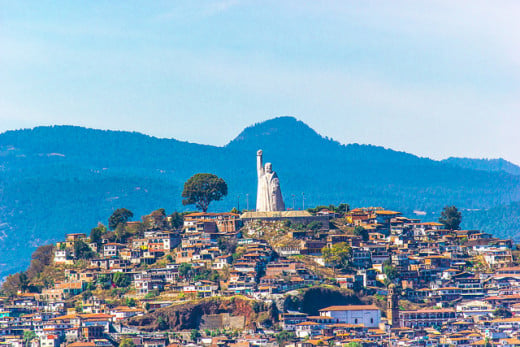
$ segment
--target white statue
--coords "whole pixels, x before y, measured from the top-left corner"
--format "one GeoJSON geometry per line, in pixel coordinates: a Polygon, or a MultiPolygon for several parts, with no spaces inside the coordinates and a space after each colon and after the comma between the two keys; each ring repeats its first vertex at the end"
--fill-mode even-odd
{"type": "Polygon", "coordinates": [[[257,150],[257,166],[258,182],[257,199],[256,210],[260,212],[269,211],[285,211],[285,206],[283,200],[278,177],[276,173],[272,171],[272,163],[266,163],[264,168],[263,161],[263,154],[262,150],[257,150]]]}

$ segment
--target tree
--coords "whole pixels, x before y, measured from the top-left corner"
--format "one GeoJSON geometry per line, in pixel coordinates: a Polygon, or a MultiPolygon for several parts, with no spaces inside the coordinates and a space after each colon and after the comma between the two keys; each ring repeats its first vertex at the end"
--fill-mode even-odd
{"type": "Polygon", "coordinates": [[[25,341],[26,346],[29,346],[29,344],[33,339],[37,338],[37,337],[36,333],[32,330],[24,330],[23,337],[24,343],[25,341]]]}
{"type": "Polygon", "coordinates": [[[199,331],[200,330],[194,329],[192,329],[191,332],[190,337],[192,341],[196,342],[201,335],[199,331]]]}
{"type": "Polygon", "coordinates": [[[46,266],[52,264],[53,259],[54,245],[44,245],[38,247],[33,253],[31,262],[29,267],[27,271],[27,277],[31,280],[39,276],[46,266]]]}
{"type": "Polygon", "coordinates": [[[135,344],[131,338],[125,338],[121,340],[119,344],[119,347],[135,347],[135,344]]]}
{"type": "Polygon", "coordinates": [[[188,263],[181,263],[179,267],[179,276],[184,279],[189,278],[191,278],[193,274],[192,264],[188,263]]]}
{"type": "Polygon", "coordinates": [[[461,214],[455,206],[445,206],[442,212],[441,213],[441,217],[439,218],[439,222],[443,224],[446,229],[453,230],[458,230],[460,229],[460,225],[462,218],[461,214]]]}
{"type": "Polygon", "coordinates": [[[143,220],[147,229],[150,230],[158,230],[163,229],[165,228],[167,224],[166,219],[166,213],[164,208],[160,208],[160,209],[154,211],[149,215],[143,216],[143,220]]]}
{"type": "Polygon", "coordinates": [[[91,228],[90,237],[90,242],[93,243],[100,244],[101,242],[101,236],[107,231],[105,226],[101,224],[98,225],[98,226],[92,229],[91,228]]]}
{"type": "Polygon", "coordinates": [[[11,297],[16,295],[19,290],[23,292],[28,288],[29,282],[27,276],[25,272],[20,272],[8,276],[2,285],[2,292],[6,295],[11,297]]]}
{"type": "Polygon", "coordinates": [[[184,222],[182,213],[177,212],[173,212],[169,217],[169,222],[172,229],[178,229],[182,227],[184,222]]]}
{"type": "Polygon", "coordinates": [[[351,257],[351,247],[346,243],[344,242],[334,243],[331,247],[324,247],[322,250],[322,255],[326,263],[332,264],[334,270],[337,268],[346,269],[350,267],[351,257]]]}
{"type": "Polygon", "coordinates": [[[495,317],[506,318],[510,318],[513,316],[511,311],[510,311],[503,307],[498,307],[493,313],[493,314],[495,317]]]}
{"type": "Polygon", "coordinates": [[[398,278],[399,278],[399,271],[393,266],[389,264],[383,267],[383,271],[389,281],[392,282],[398,278]]]}
{"type": "Polygon", "coordinates": [[[363,241],[368,241],[369,237],[369,235],[366,229],[361,226],[356,226],[354,229],[354,234],[358,236],[362,237],[363,241]]]}
{"type": "Polygon", "coordinates": [[[125,208],[120,208],[113,212],[109,219],[109,229],[112,230],[116,229],[117,226],[121,224],[124,226],[129,219],[133,217],[133,212],[125,208]]]}
{"type": "Polygon", "coordinates": [[[157,322],[157,328],[160,330],[165,330],[169,329],[169,327],[168,323],[165,318],[162,315],[158,317],[157,322]]]}
{"type": "Polygon", "coordinates": [[[81,240],[77,240],[74,244],[74,254],[77,260],[78,259],[88,259],[92,258],[94,254],[92,250],[90,248],[85,242],[81,240]]]}
{"type": "Polygon", "coordinates": [[[284,346],[295,338],[295,334],[292,332],[285,330],[284,330],[279,333],[275,335],[277,341],[280,346],[284,346]]]}
{"type": "Polygon", "coordinates": [[[184,185],[182,197],[186,199],[182,200],[183,205],[190,205],[195,204],[196,208],[206,212],[210,203],[213,201],[218,201],[222,199],[222,197],[226,196],[228,192],[228,188],[226,182],[221,178],[213,174],[199,173],[191,177],[184,185]]]}
{"type": "Polygon", "coordinates": [[[116,272],[113,276],[113,283],[118,287],[123,288],[127,287],[131,284],[131,280],[129,276],[128,275],[121,272],[116,272]]]}

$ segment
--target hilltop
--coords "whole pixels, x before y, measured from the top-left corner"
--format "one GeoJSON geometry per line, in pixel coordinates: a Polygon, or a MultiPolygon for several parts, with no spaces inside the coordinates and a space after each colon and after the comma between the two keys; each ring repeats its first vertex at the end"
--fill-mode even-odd
{"type": "Polygon", "coordinates": [[[124,206],[132,210],[138,218],[148,211],[163,208],[182,211],[180,195],[183,183],[196,172],[211,172],[225,179],[229,187],[228,198],[211,206],[216,210],[228,210],[240,203],[243,209],[248,195],[250,208],[254,207],[256,188],[255,151],[262,147],[266,161],[271,161],[281,180],[282,191],[288,207],[301,208],[304,191],[306,207],[320,204],[346,202],[356,206],[382,205],[408,213],[416,210],[425,211],[433,218],[446,204],[457,205],[461,210],[474,209],[484,210],[520,201],[520,177],[504,171],[486,171],[467,168],[373,145],[343,144],[322,136],[302,122],[290,117],[279,117],[248,127],[224,147],[209,146],[169,139],[161,139],[138,133],[89,129],[71,126],[57,126],[11,131],[0,134],[0,261],[3,273],[26,267],[29,254],[38,245],[56,241],[61,235],[103,222],[114,209],[124,206]]]}

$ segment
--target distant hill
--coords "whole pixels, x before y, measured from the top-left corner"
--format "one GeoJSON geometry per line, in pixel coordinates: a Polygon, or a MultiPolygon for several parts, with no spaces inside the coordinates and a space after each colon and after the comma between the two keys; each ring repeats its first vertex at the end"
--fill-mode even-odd
{"type": "Polygon", "coordinates": [[[256,149],[264,149],[264,159],[273,163],[273,169],[278,172],[287,207],[302,208],[302,193],[305,193],[305,206],[345,202],[353,206],[383,206],[410,214],[415,210],[427,211],[429,219],[449,203],[464,209],[487,209],[520,201],[520,176],[501,171],[488,171],[466,168],[376,146],[353,144],[344,145],[320,135],[302,122],[290,117],[279,117],[248,127],[224,147],[209,146],[147,136],[139,133],[96,130],[70,126],[41,127],[0,133],[0,274],[17,270],[28,264],[29,255],[37,245],[57,241],[70,232],[87,232],[99,222],[105,223],[114,209],[125,206],[135,213],[136,219],[158,208],[164,208],[169,212],[186,209],[181,203],[182,184],[192,175],[199,172],[211,172],[226,179],[230,193],[223,201],[210,205],[211,210],[227,210],[237,206],[254,208],[256,197],[256,149]]]}
{"type": "Polygon", "coordinates": [[[508,161],[501,158],[497,159],[481,159],[463,158],[451,157],[442,161],[444,162],[456,166],[464,168],[494,172],[501,171],[514,175],[520,175],[520,166],[514,164],[508,161]]]}
{"type": "Polygon", "coordinates": [[[469,229],[481,230],[503,238],[511,238],[517,242],[520,242],[520,202],[516,202],[511,204],[477,211],[463,211],[462,214],[463,219],[462,223],[462,227],[469,229]]]}

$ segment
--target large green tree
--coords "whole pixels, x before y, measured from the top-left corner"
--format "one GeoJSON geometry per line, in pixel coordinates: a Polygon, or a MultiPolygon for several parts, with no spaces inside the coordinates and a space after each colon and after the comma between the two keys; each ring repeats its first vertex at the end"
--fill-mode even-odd
{"type": "Polygon", "coordinates": [[[349,268],[351,264],[351,247],[345,242],[334,243],[331,247],[324,247],[322,250],[322,255],[325,262],[332,265],[334,269],[338,268],[345,269],[349,268]]]}
{"type": "Polygon", "coordinates": [[[441,217],[439,218],[439,222],[443,224],[446,229],[455,230],[459,230],[462,219],[461,211],[460,213],[457,208],[458,207],[452,206],[445,206],[442,212],[441,213],[441,217]]]}
{"type": "Polygon", "coordinates": [[[206,212],[210,203],[213,201],[218,201],[222,199],[222,197],[226,196],[228,192],[228,188],[226,182],[221,178],[213,174],[199,173],[191,177],[184,185],[182,197],[186,199],[182,200],[183,205],[190,205],[195,204],[196,208],[206,212]]]}
{"type": "Polygon", "coordinates": [[[116,229],[117,226],[121,224],[125,225],[128,220],[133,217],[133,212],[125,208],[120,208],[116,210],[115,210],[109,219],[109,229],[112,230],[116,229]]]}

